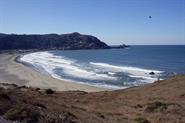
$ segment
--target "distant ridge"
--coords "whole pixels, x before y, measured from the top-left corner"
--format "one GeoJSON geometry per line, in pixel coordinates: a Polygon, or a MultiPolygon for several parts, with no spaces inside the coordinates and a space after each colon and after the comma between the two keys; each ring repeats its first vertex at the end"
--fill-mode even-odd
{"type": "Polygon", "coordinates": [[[52,49],[67,50],[86,49],[109,49],[110,47],[105,43],[101,41],[97,38],[93,36],[89,35],[84,35],[77,32],[72,33],[59,35],[57,34],[28,34],[30,35],[24,34],[6,34],[0,33],[0,50],[22,50],[37,49],[41,50],[52,49]]]}

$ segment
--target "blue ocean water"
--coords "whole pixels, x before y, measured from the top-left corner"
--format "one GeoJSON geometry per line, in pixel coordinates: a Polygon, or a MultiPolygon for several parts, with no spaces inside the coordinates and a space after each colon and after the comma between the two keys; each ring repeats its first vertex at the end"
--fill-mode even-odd
{"type": "Polygon", "coordinates": [[[121,88],[135,86],[153,82],[160,79],[164,79],[172,75],[177,74],[185,74],[185,45],[178,45],[164,46],[133,46],[123,49],[114,49],[92,50],[80,50],[58,51],[52,51],[38,52],[25,55],[20,59],[24,62],[31,64],[40,70],[44,70],[52,76],[59,79],[65,80],[69,80],[73,82],[81,83],[99,87],[110,88],[116,89],[121,88]],[[154,72],[155,74],[151,76],[150,72],[154,72]]]}

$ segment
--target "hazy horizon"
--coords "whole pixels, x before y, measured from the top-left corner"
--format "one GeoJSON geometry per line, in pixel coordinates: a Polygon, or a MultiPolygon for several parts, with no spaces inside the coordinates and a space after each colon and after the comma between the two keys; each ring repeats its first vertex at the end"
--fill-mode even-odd
{"type": "Polygon", "coordinates": [[[130,45],[185,45],[185,0],[168,0],[170,1],[162,0],[143,0],[139,1],[135,0],[97,0],[91,1],[75,0],[77,1],[69,0],[40,0],[36,1],[26,0],[28,1],[20,0],[13,0],[15,1],[7,0],[0,0],[0,33],[17,34],[51,34],[49,33],[63,34],[75,32],[78,32],[82,34],[92,35],[98,37],[102,41],[110,45],[120,44],[124,43],[130,45]]]}

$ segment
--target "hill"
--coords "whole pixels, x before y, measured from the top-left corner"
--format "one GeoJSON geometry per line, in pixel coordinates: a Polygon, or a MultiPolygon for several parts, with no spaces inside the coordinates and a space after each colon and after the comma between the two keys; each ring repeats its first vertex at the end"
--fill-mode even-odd
{"type": "Polygon", "coordinates": [[[21,50],[36,49],[40,50],[55,49],[67,50],[86,49],[105,49],[110,48],[108,45],[101,41],[97,38],[93,36],[89,35],[83,35],[79,33],[75,32],[74,33],[66,34],[60,34],[62,35],[54,34],[48,34],[40,35],[36,34],[32,35],[28,35],[22,34],[24,35],[10,34],[6,34],[0,33],[0,50],[17,50],[17,49],[21,50]]]}

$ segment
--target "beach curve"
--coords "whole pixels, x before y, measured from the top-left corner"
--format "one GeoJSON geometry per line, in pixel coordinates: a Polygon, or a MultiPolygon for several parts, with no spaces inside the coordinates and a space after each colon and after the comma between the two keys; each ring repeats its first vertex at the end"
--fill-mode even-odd
{"type": "Polygon", "coordinates": [[[99,88],[91,86],[80,84],[76,84],[76,83],[59,80],[52,77],[48,75],[44,74],[41,73],[24,65],[19,62],[16,62],[16,58],[21,56],[22,55],[26,54],[24,53],[1,53],[0,56],[1,57],[0,62],[0,73],[4,73],[0,75],[0,83],[4,83],[15,84],[23,86],[28,86],[39,88],[44,88],[42,89],[50,88],[59,91],[68,91],[77,90],[89,92],[94,92],[108,90],[108,89],[99,88]]]}

